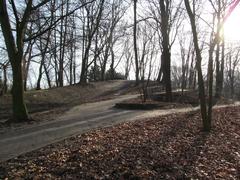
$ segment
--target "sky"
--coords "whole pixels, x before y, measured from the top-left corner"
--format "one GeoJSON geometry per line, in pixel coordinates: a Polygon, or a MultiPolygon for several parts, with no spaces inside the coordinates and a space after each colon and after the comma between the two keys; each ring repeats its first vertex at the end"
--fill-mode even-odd
{"type": "MultiPolygon", "coordinates": [[[[225,35],[225,39],[228,43],[230,41],[232,42],[236,42],[240,44],[240,4],[239,4],[228,19],[227,20],[224,26],[225,35]]],[[[175,65],[179,63],[179,56],[177,55],[179,48],[177,43],[176,47],[173,48],[175,53],[173,53],[173,57],[172,64],[175,65]]],[[[132,7],[131,5],[128,10],[128,12],[127,16],[130,22],[132,21],[132,7]],[[129,18],[130,16],[131,18],[129,18]]],[[[117,71],[124,72],[124,65],[123,63],[118,66],[117,71]]],[[[131,74],[130,72],[131,79],[133,79],[135,74],[134,75],[134,70],[133,68],[131,74]]],[[[140,11],[146,7],[138,5],[139,11],[140,11]]],[[[1,39],[1,34],[0,36],[0,43],[4,42],[1,39]]],[[[36,75],[37,74],[32,72],[33,75],[36,76],[36,75]]],[[[32,70],[34,71],[35,68],[33,66],[32,70]]],[[[36,77],[33,77],[34,80],[36,77]]],[[[139,16],[138,18],[140,18],[139,16]]],[[[139,15],[139,12],[138,13],[139,15]]]]}
{"type": "Polygon", "coordinates": [[[226,41],[239,41],[240,43],[240,4],[239,4],[228,19],[227,20],[224,26],[225,35],[226,41]]]}

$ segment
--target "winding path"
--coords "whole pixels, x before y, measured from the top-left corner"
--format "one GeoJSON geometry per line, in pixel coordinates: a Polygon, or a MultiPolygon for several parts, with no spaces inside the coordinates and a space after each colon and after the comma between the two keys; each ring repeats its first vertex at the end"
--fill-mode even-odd
{"type": "Polygon", "coordinates": [[[136,97],[138,95],[125,95],[123,96],[119,96],[114,99],[93,103],[89,103],[74,107],[58,119],[53,121],[46,122],[26,128],[17,130],[13,132],[9,132],[1,134],[0,141],[0,161],[4,161],[18,156],[22,154],[42,147],[64,139],[73,135],[79,134],[95,128],[111,126],[118,123],[134,120],[162,115],[164,115],[181,112],[186,112],[198,109],[199,108],[183,108],[179,109],[157,110],[148,111],[132,110],[122,110],[113,108],[114,104],[127,99],[136,97]]]}

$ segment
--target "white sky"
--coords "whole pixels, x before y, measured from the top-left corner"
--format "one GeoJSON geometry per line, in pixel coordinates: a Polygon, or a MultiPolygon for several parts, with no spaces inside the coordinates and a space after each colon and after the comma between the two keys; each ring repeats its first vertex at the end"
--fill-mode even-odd
{"type": "MultiPolygon", "coordinates": [[[[228,43],[230,41],[232,42],[236,42],[240,44],[240,4],[239,4],[231,15],[226,22],[224,26],[225,32],[225,39],[228,43]]],[[[180,61],[178,54],[179,48],[178,42],[176,40],[176,44],[172,49],[172,65],[179,65],[180,61]]],[[[126,15],[129,22],[131,23],[133,19],[132,16],[132,8],[133,10],[132,3],[128,10],[126,15]]],[[[144,11],[145,5],[140,5],[139,3],[138,8],[138,14],[139,16],[142,14],[139,12],[144,11]]],[[[117,71],[123,72],[124,70],[124,65],[122,64],[120,64],[117,69],[117,71]]],[[[134,68],[132,68],[132,70],[130,74],[131,79],[135,78],[134,77],[134,68]]],[[[3,41],[2,40],[2,36],[0,33],[0,45],[3,41]]],[[[36,67],[32,67],[32,70],[36,69],[34,68],[36,67]]],[[[139,17],[137,18],[141,19],[141,17],[139,17]]],[[[34,79],[35,79],[35,77],[31,77],[34,79]]],[[[204,16],[203,13],[202,16],[204,16]]],[[[160,59],[160,57],[157,58],[160,59]]],[[[80,67],[79,70],[80,72],[80,67]]]]}
{"type": "Polygon", "coordinates": [[[225,30],[225,37],[227,41],[240,41],[240,4],[239,4],[228,19],[227,20],[224,26],[225,30]]]}

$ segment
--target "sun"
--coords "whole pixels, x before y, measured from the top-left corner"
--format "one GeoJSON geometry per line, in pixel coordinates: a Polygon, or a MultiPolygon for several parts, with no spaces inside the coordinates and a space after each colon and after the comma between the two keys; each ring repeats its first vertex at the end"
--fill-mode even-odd
{"type": "Polygon", "coordinates": [[[237,8],[236,6],[236,8],[229,17],[224,24],[224,36],[226,41],[240,41],[240,6],[239,4],[237,8]]]}

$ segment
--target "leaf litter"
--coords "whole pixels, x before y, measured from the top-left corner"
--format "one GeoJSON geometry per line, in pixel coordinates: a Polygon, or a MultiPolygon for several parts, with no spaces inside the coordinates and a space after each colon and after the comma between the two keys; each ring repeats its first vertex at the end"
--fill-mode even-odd
{"type": "Polygon", "coordinates": [[[202,127],[200,114],[198,111],[189,113],[181,113],[124,123],[111,127],[97,129],[65,140],[45,147],[10,160],[5,162],[0,163],[0,179],[105,179],[234,179],[240,179],[240,107],[229,107],[213,110],[213,127],[211,133],[206,133],[201,130],[202,127]]]}

